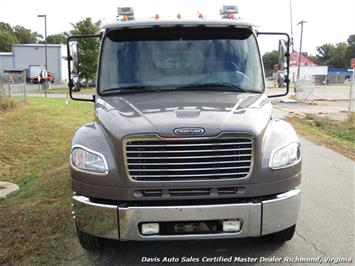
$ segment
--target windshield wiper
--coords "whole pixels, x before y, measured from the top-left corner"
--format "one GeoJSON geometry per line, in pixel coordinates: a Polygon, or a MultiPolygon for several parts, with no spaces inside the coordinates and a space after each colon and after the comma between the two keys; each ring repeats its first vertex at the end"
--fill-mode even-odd
{"type": "Polygon", "coordinates": [[[176,87],[177,90],[181,90],[200,89],[204,90],[207,89],[214,87],[219,87],[225,91],[230,91],[247,92],[247,91],[231,83],[204,83],[200,84],[192,84],[184,86],[176,87]]]}
{"type": "Polygon", "coordinates": [[[160,92],[160,89],[157,88],[152,86],[137,85],[134,85],[130,86],[120,87],[107,89],[103,91],[102,90],[102,94],[106,96],[111,95],[123,94],[130,93],[149,92],[160,92]]]}

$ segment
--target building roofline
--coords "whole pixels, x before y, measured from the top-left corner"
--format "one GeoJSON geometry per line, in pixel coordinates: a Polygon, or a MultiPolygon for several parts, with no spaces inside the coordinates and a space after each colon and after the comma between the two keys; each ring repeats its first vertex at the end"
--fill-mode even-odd
{"type": "Polygon", "coordinates": [[[8,68],[3,70],[5,71],[3,72],[20,72],[28,70],[25,68],[8,68]]]}
{"type": "MultiPolygon", "coordinates": [[[[45,44],[12,44],[12,47],[45,47],[45,44]]],[[[60,47],[65,46],[64,44],[47,44],[47,47],[60,47]]]]}

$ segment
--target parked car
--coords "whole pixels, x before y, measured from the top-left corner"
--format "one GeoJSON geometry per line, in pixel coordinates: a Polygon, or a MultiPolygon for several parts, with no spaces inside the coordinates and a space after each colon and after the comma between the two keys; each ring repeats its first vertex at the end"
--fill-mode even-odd
{"type": "MultiPolygon", "coordinates": [[[[38,84],[39,80],[40,80],[41,85],[42,84],[44,80],[43,78],[39,78],[40,76],[40,74],[33,76],[30,77],[30,82],[34,84],[38,84]]],[[[48,72],[48,81],[52,83],[54,83],[55,79],[52,73],[50,72],[48,72]]]]}
{"type": "Polygon", "coordinates": [[[96,85],[96,80],[91,79],[90,78],[87,82],[86,79],[84,79],[80,81],[81,87],[95,87],[96,85]]]}

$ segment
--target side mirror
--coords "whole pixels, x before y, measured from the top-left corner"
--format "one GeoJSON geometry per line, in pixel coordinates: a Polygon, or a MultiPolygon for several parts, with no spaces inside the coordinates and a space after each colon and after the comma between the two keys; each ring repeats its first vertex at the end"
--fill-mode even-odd
{"type": "Polygon", "coordinates": [[[69,94],[71,99],[81,101],[88,101],[95,102],[95,95],[85,94],[83,98],[74,97],[73,92],[80,92],[82,87],[81,80],[83,77],[88,82],[88,78],[94,78],[95,68],[92,68],[93,62],[97,62],[97,58],[99,49],[99,44],[95,39],[100,38],[100,35],[87,35],[85,36],[70,36],[67,40],[67,49],[68,71],[68,80],[69,94]],[[82,59],[83,66],[81,64],[80,59],[82,59]],[[90,71],[87,69],[90,68],[90,71]]]}
{"type": "Polygon", "coordinates": [[[78,43],[77,41],[72,41],[68,43],[70,44],[69,45],[70,53],[72,60],[71,59],[72,72],[71,70],[72,74],[73,74],[78,76],[80,72],[79,58],[78,43]]]}
{"type": "Polygon", "coordinates": [[[257,35],[271,35],[282,36],[286,38],[286,40],[284,39],[280,39],[279,41],[278,54],[278,65],[277,82],[279,87],[284,87],[286,84],[286,90],[284,93],[280,94],[268,95],[269,98],[280,97],[288,95],[289,91],[289,85],[290,81],[289,77],[290,59],[290,38],[288,34],[287,33],[271,32],[258,32],[257,35]]]}

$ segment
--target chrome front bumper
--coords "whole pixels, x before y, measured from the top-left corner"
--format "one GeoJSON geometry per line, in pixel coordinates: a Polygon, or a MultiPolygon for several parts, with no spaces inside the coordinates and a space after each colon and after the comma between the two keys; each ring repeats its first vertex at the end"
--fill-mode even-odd
{"type": "Polygon", "coordinates": [[[295,189],[288,192],[278,195],[271,199],[258,202],[254,202],[234,204],[202,205],[178,206],[141,206],[123,207],[112,205],[100,204],[91,202],[87,197],[74,195],[73,198],[74,217],[80,230],[89,234],[104,238],[119,239],[123,241],[132,240],[160,240],[205,239],[231,238],[255,237],[280,231],[296,224],[298,214],[300,206],[300,189],[295,189]],[[162,222],[195,221],[222,220],[227,220],[229,219],[240,219],[242,222],[242,227],[240,231],[235,233],[227,233],[172,235],[155,235],[145,236],[140,233],[139,228],[139,224],[143,222],[162,222]]]}

